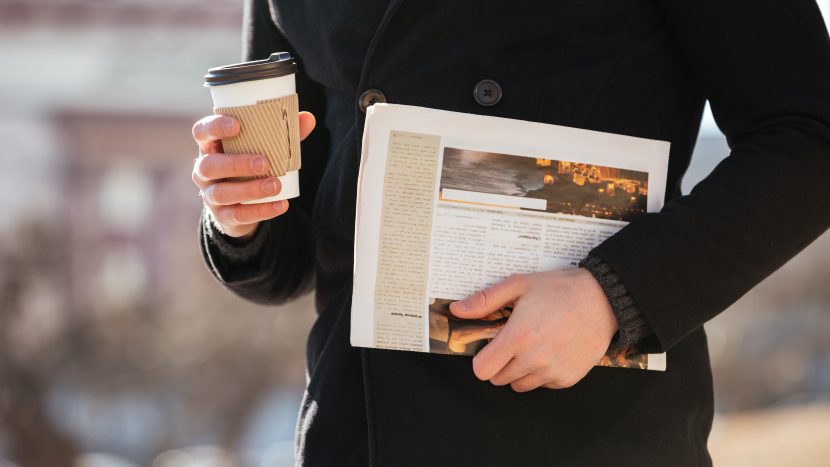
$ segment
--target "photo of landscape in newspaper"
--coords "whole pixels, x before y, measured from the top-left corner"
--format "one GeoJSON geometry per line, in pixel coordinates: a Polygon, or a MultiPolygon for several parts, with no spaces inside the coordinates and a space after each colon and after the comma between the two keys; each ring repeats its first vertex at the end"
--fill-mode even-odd
{"type": "Polygon", "coordinates": [[[552,158],[539,158],[446,147],[443,154],[439,198],[444,201],[534,210],[596,218],[617,220],[629,222],[647,212],[648,173],[599,165],[559,160],[552,158]]]}
{"type": "MultiPolygon", "coordinates": [[[[457,318],[449,311],[449,304],[455,300],[437,298],[431,298],[429,308],[429,349],[430,353],[473,356],[495,337],[507,321],[512,312],[512,307],[505,307],[482,319],[471,320],[457,318]]],[[[636,348],[626,347],[616,352],[607,354],[598,362],[597,366],[643,369],[648,369],[648,354],[639,353],[636,348]]]]}

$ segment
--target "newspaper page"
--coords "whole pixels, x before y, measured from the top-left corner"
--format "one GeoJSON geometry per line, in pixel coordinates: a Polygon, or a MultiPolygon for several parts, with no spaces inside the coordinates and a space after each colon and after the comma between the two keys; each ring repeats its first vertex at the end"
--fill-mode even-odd
{"type": "MultiPolygon", "coordinates": [[[[664,197],[670,143],[539,123],[392,104],[378,104],[367,109],[358,185],[351,332],[351,342],[354,346],[472,356],[496,335],[513,310],[506,307],[481,320],[458,320],[449,311],[449,304],[516,273],[573,268],[590,250],[638,216],[661,209],[664,197]]],[[[634,347],[606,356],[596,365],[657,370],[666,370],[665,354],[641,354],[634,347]]]]}

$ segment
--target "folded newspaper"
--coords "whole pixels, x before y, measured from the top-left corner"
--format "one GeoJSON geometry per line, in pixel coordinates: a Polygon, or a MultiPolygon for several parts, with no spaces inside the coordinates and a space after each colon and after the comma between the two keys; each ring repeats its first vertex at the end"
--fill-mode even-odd
{"type": "MultiPolygon", "coordinates": [[[[472,356],[495,337],[513,310],[506,307],[481,320],[460,320],[449,312],[448,304],[516,273],[573,268],[593,248],[637,217],[663,207],[670,143],[540,123],[391,104],[377,104],[367,109],[358,184],[351,333],[352,346],[472,356]]],[[[604,356],[596,365],[665,371],[666,354],[644,354],[631,347],[604,356]]]]}

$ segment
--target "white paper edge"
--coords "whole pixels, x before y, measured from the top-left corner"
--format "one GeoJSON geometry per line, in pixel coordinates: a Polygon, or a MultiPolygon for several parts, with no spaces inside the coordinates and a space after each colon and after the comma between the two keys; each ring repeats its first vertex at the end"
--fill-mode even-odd
{"type": "MultiPolygon", "coordinates": [[[[367,107],[361,149],[361,154],[357,184],[353,261],[353,288],[351,310],[350,342],[352,346],[361,347],[374,347],[374,307],[375,273],[360,274],[363,264],[366,260],[358,258],[359,244],[368,240],[360,236],[361,226],[369,220],[363,218],[358,200],[360,199],[366,174],[366,162],[369,156],[369,141],[370,123],[374,114],[375,105],[367,107]],[[362,319],[358,320],[353,318],[363,306],[371,312],[361,314],[362,319]],[[366,290],[366,294],[357,293],[359,289],[366,290]]],[[[373,226],[369,225],[364,231],[367,231],[373,226]]],[[[376,273],[376,260],[373,268],[376,273]]]]}
{"type": "Polygon", "coordinates": [[[667,366],[667,358],[666,353],[662,353],[658,354],[647,354],[647,370],[661,371],[665,371],[667,366]]]}

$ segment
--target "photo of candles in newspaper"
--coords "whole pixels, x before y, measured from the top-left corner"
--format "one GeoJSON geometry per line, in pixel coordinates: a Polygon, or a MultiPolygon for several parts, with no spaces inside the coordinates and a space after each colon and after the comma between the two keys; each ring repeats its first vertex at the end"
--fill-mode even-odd
{"type": "Polygon", "coordinates": [[[571,161],[554,160],[549,158],[536,158],[446,147],[443,151],[442,169],[440,179],[439,200],[534,210],[597,218],[630,221],[646,212],[646,202],[648,190],[648,173],[571,161]]]}
{"type": "MultiPolygon", "coordinates": [[[[448,304],[517,273],[573,268],[591,249],[636,218],[659,210],[663,204],[669,145],[665,142],[523,121],[383,103],[368,109],[358,186],[351,340],[354,346],[472,356],[495,337],[513,310],[504,308],[481,320],[461,320],[450,314],[448,304]]],[[[665,354],[641,354],[633,347],[605,356],[596,365],[658,370],[666,368],[665,354]]]]}

